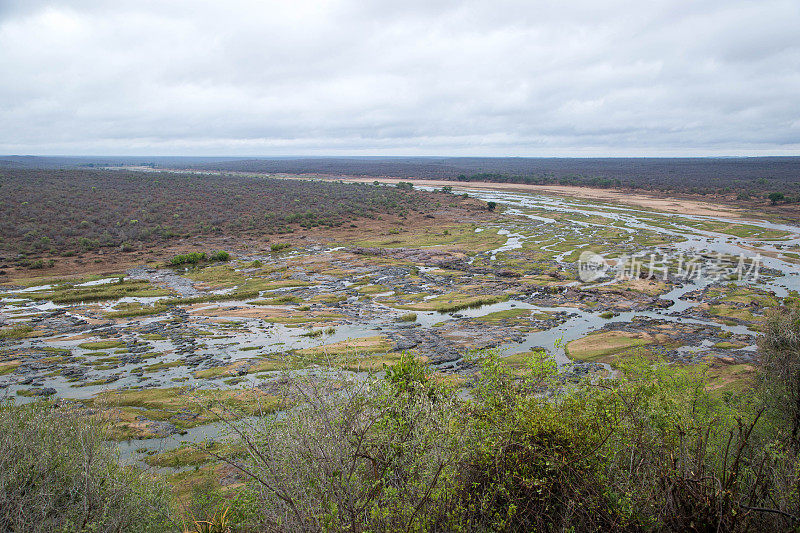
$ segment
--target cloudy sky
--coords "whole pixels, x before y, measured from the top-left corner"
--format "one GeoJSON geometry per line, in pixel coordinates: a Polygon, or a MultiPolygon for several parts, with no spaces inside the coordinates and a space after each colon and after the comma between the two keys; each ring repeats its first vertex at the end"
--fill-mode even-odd
{"type": "Polygon", "coordinates": [[[796,0],[654,0],[388,1],[106,0],[0,0],[0,154],[187,155],[478,155],[519,156],[676,155],[800,155],[800,2],[796,0]]]}

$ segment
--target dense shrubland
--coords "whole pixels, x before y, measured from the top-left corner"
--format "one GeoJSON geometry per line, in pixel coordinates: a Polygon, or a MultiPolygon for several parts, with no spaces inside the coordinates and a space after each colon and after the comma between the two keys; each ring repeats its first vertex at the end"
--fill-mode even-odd
{"type": "Polygon", "coordinates": [[[0,530],[19,532],[148,532],[167,531],[171,526],[171,506],[168,486],[162,481],[120,465],[117,453],[104,439],[102,428],[76,413],[49,403],[39,403],[18,407],[5,403],[0,406],[0,530]]]}
{"type": "Polygon", "coordinates": [[[249,526],[255,530],[288,531],[555,531],[662,530],[727,531],[788,530],[798,525],[798,456],[776,406],[755,390],[736,399],[710,392],[703,367],[678,368],[645,359],[631,360],[621,368],[618,379],[561,386],[552,363],[535,356],[525,377],[520,380],[496,355],[488,352],[480,357],[481,375],[473,390],[474,401],[464,402],[429,374],[424,366],[407,357],[385,378],[358,383],[332,392],[318,382],[298,381],[291,386],[306,400],[287,416],[239,429],[250,453],[247,460],[232,459],[250,479],[249,526]]]}
{"type": "Polygon", "coordinates": [[[700,158],[520,158],[415,157],[269,159],[153,158],[17,158],[0,162],[0,167],[14,168],[37,167],[41,168],[72,167],[82,171],[85,167],[115,165],[144,165],[156,168],[161,167],[243,172],[384,177],[500,182],[601,187],[618,187],[706,194],[729,194],[738,201],[757,201],[765,205],[773,200],[767,198],[771,193],[782,194],[777,203],[795,203],[800,201],[800,157],[700,158]]]}
{"type": "Polygon", "coordinates": [[[426,193],[362,184],[211,175],[74,169],[70,170],[43,170],[0,168],[0,250],[29,254],[74,253],[111,246],[132,249],[132,244],[156,242],[180,236],[213,235],[256,235],[288,233],[297,228],[334,227],[358,218],[374,218],[382,214],[405,215],[411,211],[428,209],[433,202],[426,193]]]}
{"type": "MultiPolygon", "coordinates": [[[[715,388],[703,366],[677,366],[649,358],[632,358],[622,363],[613,378],[566,382],[550,358],[534,353],[524,370],[506,365],[497,352],[480,352],[473,358],[478,371],[468,400],[416,358],[405,356],[383,375],[343,383],[334,375],[298,375],[285,380],[285,393],[297,407],[273,417],[228,422],[237,444],[230,454],[208,450],[211,456],[238,469],[248,483],[233,492],[199,486],[180,509],[215,523],[219,531],[375,531],[787,531],[800,527],[800,379],[800,311],[786,311],[771,317],[762,344],[764,363],[759,379],[738,392],[715,388]]],[[[157,484],[105,462],[102,471],[110,481],[83,485],[86,444],[76,445],[88,430],[60,423],[50,438],[47,422],[66,415],[61,411],[30,407],[0,412],[4,439],[0,477],[7,490],[0,513],[8,518],[17,509],[19,524],[32,523],[28,510],[67,508],[70,525],[83,516],[85,491],[109,490],[114,497],[117,479],[128,479],[129,497],[123,501],[150,505],[162,519],[165,506],[157,484]],[[33,496],[38,503],[31,507],[18,504],[33,496]],[[41,492],[42,483],[54,484],[48,493],[41,492]],[[50,475],[49,465],[57,465],[57,475],[50,475]],[[28,469],[41,474],[26,477],[28,469]]],[[[135,506],[130,512],[142,530],[148,523],[135,506]]],[[[112,496],[96,505],[123,505],[112,496]]]]}
{"type": "Polygon", "coordinates": [[[721,158],[429,158],[388,157],[374,158],[257,159],[200,163],[195,167],[207,169],[308,174],[332,174],[432,179],[588,186],[595,187],[627,187],[644,189],[712,193],[737,191],[749,197],[754,196],[764,199],[768,193],[777,191],[785,194],[785,200],[800,198],[800,158],[790,157],[721,158]]]}

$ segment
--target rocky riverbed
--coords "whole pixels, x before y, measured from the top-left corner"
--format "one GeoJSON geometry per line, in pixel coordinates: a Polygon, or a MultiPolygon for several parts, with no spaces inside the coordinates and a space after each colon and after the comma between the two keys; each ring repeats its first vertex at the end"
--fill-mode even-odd
{"type": "Polygon", "coordinates": [[[800,277],[795,260],[776,251],[797,248],[800,229],[761,221],[735,222],[699,217],[680,217],[615,205],[598,205],[562,198],[484,191],[472,193],[506,206],[506,214],[499,222],[449,221],[422,230],[398,228],[379,235],[356,235],[343,241],[295,246],[283,252],[257,254],[232,248],[232,261],[177,268],[146,264],[107,278],[70,279],[4,287],[0,297],[0,390],[16,402],[45,396],[66,399],[113,418],[119,439],[147,439],[189,432],[209,422],[192,398],[214,392],[232,398],[248,413],[266,402],[274,411],[274,386],[285,373],[334,368],[353,374],[380,370],[406,353],[425,358],[442,377],[467,385],[476,368],[465,356],[477,350],[496,349],[509,356],[542,349],[569,372],[570,379],[609,371],[619,359],[638,353],[657,355],[677,364],[748,367],[757,363],[756,337],[769,309],[797,296],[800,277]],[[589,251],[603,259],[603,275],[588,281],[581,279],[580,254],[589,251]],[[753,269],[757,251],[761,251],[758,277],[735,278],[736,267],[753,269]],[[701,258],[698,276],[681,275],[688,257],[701,258]],[[632,256],[639,256],[639,265],[626,276],[620,275],[632,256]]]}

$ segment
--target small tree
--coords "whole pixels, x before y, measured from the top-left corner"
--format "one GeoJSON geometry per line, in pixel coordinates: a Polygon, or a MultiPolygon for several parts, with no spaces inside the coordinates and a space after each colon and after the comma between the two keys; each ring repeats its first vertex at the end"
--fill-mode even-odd
{"type": "Polygon", "coordinates": [[[281,525],[267,529],[277,531],[434,531],[441,488],[448,483],[466,450],[463,430],[458,425],[459,403],[453,391],[436,383],[426,365],[405,354],[394,367],[386,368],[384,378],[372,376],[361,382],[335,382],[317,377],[311,380],[288,375],[287,392],[302,401],[282,417],[264,417],[255,422],[239,421],[230,426],[241,437],[250,458],[244,464],[222,458],[240,469],[250,479],[260,510],[262,524],[281,525]]]}
{"type": "Polygon", "coordinates": [[[497,203],[493,201],[489,201],[488,203],[487,201],[487,209],[490,211],[494,211],[496,207],[497,203]]]}
{"type": "Polygon", "coordinates": [[[773,192],[768,195],[768,199],[771,201],[771,205],[777,205],[778,202],[784,200],[785,196],[784,193],[778,192],[773,192]]]}
{"type": "Polygon", "coordinates": [[[783,313],[777,313],[769,318],[764,336],[760,340],[762,358],[763,384],[768,396],[768,403],[782,412],[785,418],[790,424],[792,446],[800,449],[800,308],[795,308],[783,313]]]}

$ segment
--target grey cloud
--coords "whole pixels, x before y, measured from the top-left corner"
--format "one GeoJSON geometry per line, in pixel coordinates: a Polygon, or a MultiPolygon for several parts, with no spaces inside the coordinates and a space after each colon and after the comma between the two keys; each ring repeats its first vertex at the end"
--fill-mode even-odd
{"type": "Polygon", "coordinates": [[[275,2],[243,1],[204,3],[189,1],[82,1],[6,0],[0,7],[0,85],[0,153],[271,155],[320,154],[590,155],[799,153],[800,149],[800,9],[794,0],[658,1],[653,2],[459,1],[359,2],[355,0],[275,2]]]}

